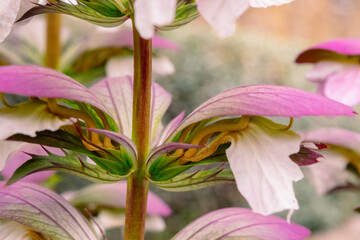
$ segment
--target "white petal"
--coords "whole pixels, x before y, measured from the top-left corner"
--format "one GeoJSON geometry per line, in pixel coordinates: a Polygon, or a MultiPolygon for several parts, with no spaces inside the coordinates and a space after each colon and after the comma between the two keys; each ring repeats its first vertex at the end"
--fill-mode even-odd
{"type": "Polygon", "coordinates": [[[10,32],[14,22],[17,16],[20,6],[20,4],[21,0],[1,0],[0,3],[0,42],[1,42],[7,37],[10,32]]]}
{"type": "MultiPolygon", "coordinates": [[[[134,67],[133,63],[134,61],[133,57],[117,57],[109,60],[106,65],[106,73],[108,77],[126,76],[128,75],[133,76],[134,72],[134,67]]],[[[171,61],[166,57],[161,57],[157,58],[153,58],[152,61],[152,70],[153,74],[161,75],[165,75],[172,74],[175,72],[175,68],[171,61]]]]}
{"type": "Polygon", "coordinates": [[[234,33],[236,26],[236,20],[249,6],[249,1],[247,0],[196,0],[199,12],[202,16],[211,26],[217,33],[221,37],[226,37],[231,35],[234,33]]]}
{"type": "Polygon", "coordinates": [[[0,120],[1,124],[0,135],[0,140],[3,140],[14,134],[19,133],[35,137],[37,131],[48,130],[55,131],[61,126],[67,124],[71,124],[70,120],[62,120],[57,116],[49,112],[47,108],[47,104],[34,102],[27,102],[18,105],[14,108],[10,108],[0,109],[0,120]]]}
{"type": "Polygon", "coordinates": [[[31,237],[25,235],[29,234],[32,230],[28,228],[23,225],[13,221],[0,220],[0,239],[3,240],[31,240],[31,237]]]}
{"type": "Polygon", "coordinates": [[[158,57],[152,59],[152,68],[153,74],[161,75],[163,76],[167,75],[172,74],[175,72],[175,68],[173,64],[168,57],[158,57]]]}
{"type": "Polygon", "coordinates": [[[283,130],[286,126],[280,125],[261,117],[252,117],[248,128],[241,132],[234,134],[231,145],[226,152],[230,165],[231,169],[234,174],[238,189],[242,195],[246,198],[251,207],[255,212],[267,215],[287,209],[298,209],[298,205],[292,185],[293,181],[298,181],[304,177],[298,165],[293,162],[288,155],[298,152],[301,141],[300,136],[293,132],[288,130],[283,130]]]}
{"type": "MultiPolygon", "coordinates": [[[[125,222],[125,215],[124,213],[108,210],[101,210],[98,215],[96,219],[99,223],[103,229],[105,229],[124,226],[125,222]]],[[[154,215],[147,215],[146,220],[145,230],[148,231],[157,232],[162,231],[164,230],[166,226],[164,221],[162,217],[154,215]]]]}
{"type": "Polygon", "coordinates": [[[106,67],[106,75],[109,77],[114,77],[129,76],[133,76],[134,72],[134,70],[133,57],[115,57],[117,58],[112,58],[107,62],[106,67]]]}
{"type": "Polygon", "coordinates": [[[280,5],[292,2],[294,0],[250,0],[250,5],[253,7],[267,7],[275,5],[280,5]]]}
{"type": "Polygon", "coordinates": [[[312,183],[315,187],[317,194],[322,195],[333,188],[339,185],[345,184],[347,179],[348,174],[345,170],[347,163],[347,159],[341,154],[327,149],[323,149],[320,153],[326,158],[316,164],[311,165],[303,167],[305,175],[312,183]]]}
{"type": "Polygon", "coordinates": [[[177,0],[136,0],[134,5],[135,13],[135,25],[140,34],[143,38],[148,39],[152,38],[154,34],[154,26],[163,26],[171,23],[175,16],[175,12],[177,0]]]}

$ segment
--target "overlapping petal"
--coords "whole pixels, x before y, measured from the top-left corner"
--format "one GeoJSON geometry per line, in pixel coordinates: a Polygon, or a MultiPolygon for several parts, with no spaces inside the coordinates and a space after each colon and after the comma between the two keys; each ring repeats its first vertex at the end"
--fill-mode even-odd
{"type": "Polygon", "coordinates": [[[323,86],[323,90],[324,96],[340,102],[350,106],[354,106],[360,102],[360,65],[351,65],[349,66],[344,66],[343,70],[333,74],[329,76],[323,86]]]}
{"type": "MultiPolygon", "coordinates": [[[[29,154],[42,155],[47,155],[46,151],[39,145],[29,144],[24,144],[20,149],[9,157],[6,163],[5,168],[1,171],[1,175],[6,179],[10,179],[10,178],[17,168],[27,161],[31,158],[29,154]]],[[[52,171],[43,171],[45,172],[36,173],[32,174],[21,179],[21,181],[31,182],[35,183],[39,183],[43,182],[50,176],[55,172],[52,171]]],[[[49,150],[55,154],[60,155],[64,154],[60,149],[50,148],[48,146],[47,150],[49,150]]]]}
{"type": "Polygon", "coordinates": [[[34,184],[22,182],[23,183],[17,183],[7,187],[0,188],[0,218],[9,221],[15,221],[37,232],[44,234],[45,236],[60,240],[66,240],[70,239],[79,240],[87,239],[92,240],[97,240],[99,239],[91,225],[87,221],[73,206],[60,196],[53,192],[47,189],[34,184]]]}
{"type": "Polygon", "coordinates": [[[209,240],[226,239],[245,239],[288,240],[303,240],[310,236],[310,231],[302,226],[292,223],[288,223],[284,220],[278,217],[272,216],[264,216],[254,213],[250,209],[236,208],[227,208],[214,211],[203,216],[191,223],[179,232],[172,240],[201,240],[205,239],[209,240]]]}
{"type": "MultiPolygon", "coordinates": [[[[117,77],[115,78],[107,78],[91,87],[91,91],[104,103],[114,117],[116,122],[121,130],[122,134],[130,138],[132,133],[132,119],[133,87],[133,82],[131,77],[117,77]]],[[[171,102],[171,95],[159,85],[153,82],[152,93],[151,116],[150,120],[152,132],[152,138],[154,138],[161,119],[171,102]]]]}
{"type": "Polygon", "coordinates": [[[0,133],[0,171],[3,167],[7,159],[10,154],[21,146],[21,143],[9,141],[4,141],[9,137],[15,134],[19,133],[31,136],[36,136],[37,131],[47,130],[54,131],[60,128],[61,125],[71,124],[71,121],[66,119],[61,119],[57,116],[48,111],[47,105],[45,103],[37,102],[28,102],[17,105],[15,108],[10,108],[0,109],[0,120],[1,124],[0,133]]]}
{"type": "Polygon", "coordinates": [[[27,96],[54,98],[62,98],[87,103],[100,109],[105,112],[107,112],[107,110],[100,100],[95,97],[89,90],[82,85],[71,78],[63,74],[51,69],[43,67],[30,65],[23,66],[8,66],[0,67],[0,92],[10,93],[27,96]]]}
{"type": "Polygon", "coordinates": [[[234,88],[219,94],[202,104],[186,117],[168,139],[169,140],[178,132],[190,124],[215,117],[240,115],[263,116],[298,117],[310,115],[319,116],[337,116],[341,115],[350,116],[354,116],[354,111],[350,107],[327,98],[296,89],[282,86],[258,85],[234,88]]]}
{"type": "Polygon", "coordinates": [[[135,25],[138,31],[143,38],[147,39],[151,38],[154,34],[154,30],[155,26],[163,26],[171,23],[175,16],[175,12],[177,0],[136,0],[134,4],[135,25]]]}
{"type": "Polygon", "coordinates": [[[345,59],[342,55],[354,56],[355,57],[360,55],[360,39],[346,38],[348,39],[337,39],[332,41],[324,42],[307,49],[301,53],[299,55],[296,60],[297,63],[313,63],[321,61],[328,60],[345,59]]]}
{"type": "Polygon", "coordinates": [[[298,181],[303,177],[300,167],[289,158],[290,155],[299,151],[301,141],[301,137],[292,131],[284,130],[285,126],[277,124],[267,119],[254,116],[246,129],[238,133],[232,135],[231,145],[226,151],[231,170],[234,174],[238,189],[242,195],[246,198],[251,207],[255,212],[267,215],[287,209],[298,209],[298,204],[294,192],[292,183],[298,181]]]}
{"type": "Polygon", "coordinates": [[[0,3],[0,19],[1,17],[0,26],[0,42],[2,42],[7,36],[10,32],[13,24],[14,23],[18,13],[20,6],[20,4],[22,0],[2,0],[0,3]]]}

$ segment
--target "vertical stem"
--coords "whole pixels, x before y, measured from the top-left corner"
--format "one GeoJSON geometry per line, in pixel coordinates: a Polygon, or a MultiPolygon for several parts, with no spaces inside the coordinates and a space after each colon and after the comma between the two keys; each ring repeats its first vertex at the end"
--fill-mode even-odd
{"type": "Polygon", "coordinates": [[[61,27],[61,15],[59,14],[55,14],[51,13],[46,15],[47,29],[46,34],[47,32],[46,39],[46,52],[44,62],[44,66],[46,66],[50,68],[57,69],[59,65],[59,61],[61,53],[60,31],[61,27]]]}
{"type": "Polygon", "coordinates": [[[134,49],[134,83],[133,88],[134,92],[133,107],[132,138],[137,147],[138,153],[138,157],[134,173],[128,177],[127,199],[126,208],[126,217],[124,231],[124,240],[140,240],[144,239],[145,229],[145,223],[147,199],[149,183],[145,175],[145,162],[149,151],[150,139],[150,120],[151,98],[151,85],[152,57],[152,44],[151,40],[146,40],[141,37],[133,25],[134,49]]]}

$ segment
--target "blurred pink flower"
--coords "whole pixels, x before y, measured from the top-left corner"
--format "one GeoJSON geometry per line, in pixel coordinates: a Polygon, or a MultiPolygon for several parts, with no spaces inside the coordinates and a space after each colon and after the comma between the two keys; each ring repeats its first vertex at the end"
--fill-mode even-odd
{"type": "Polygon", "coordinates": [[[360,45],[360,39],[339,39],[337,40],[331,41],[319,44],[306,50],[299,55],[296,60],[297,63],[314,63],[313,69],[306,75],[307,79],[317,84],[318,84],[317,93],[351,106],[358,104],[360,101],[360,67],[359,63],[360,45]]]}
{"type": "Polygon", "coordinates": [[[303,167],[305,175],[313,184],[318,194],[325,194],[330,190],[338,186],[345,185],[348,180],[348,173],[346,170],[347,163],[354,163],[356,167],[360,167],[357,163],[357,159],[352,160],[347,151],[358,153],[360,149],[360,134],[348,130],[337,128],[322,128],[301,133],[304,141],[319,142],[327,144],[329,148],[320,151],[324,158],[319,163],[312,165],[303,167]],[[345,151],[341,151],[340,149],[344,149],[345,151]]]}

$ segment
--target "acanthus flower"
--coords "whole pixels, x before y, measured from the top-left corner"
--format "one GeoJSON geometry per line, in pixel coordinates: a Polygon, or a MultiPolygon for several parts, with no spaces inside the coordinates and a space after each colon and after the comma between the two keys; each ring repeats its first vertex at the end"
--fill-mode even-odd
{"type": "MultiPolygon", "coordinates": [[[[335,116],[340,115],[353,116],[354,112],[350,107],[323,97],[287,87],[260,85],[234,88],[217,95],[201,105],[183,120],[184,112],[170,122],[167,127],[162,128],[161,119],[170,104],[171,95],[157,84],[153,82],[150,125],[151,129],[151,144],[152,148],[146,161],[147,178],[160,188],[171,191],[186,191],[219,183],[236,181],[239,190],[245,197],[255,212],[269,214],[287,209],[299,209],[291,183],[300,180],[303,176],[298,165],[290,159],[290,155],[299,152],[301,144],[301,137],[290,130],[291,125],[283,126],[260,116],[272,116],[293,118],[309,115],[335,116]],[[217,162],[221,164],[218,168],[187,174],[183,172],[197,165],[204,165],[217,162]],[[230,165],[230,170],[222,167],[227,161],[230,165]]],[[[106,78],[88,90],[70,78],[53,70],[31,66],[0,67],[0,91],[16,94],[51,99],[68,99],[65,106],[54,100],[48,101],[49,111],[64,118],[76,118],[82,120],[71,128],[67,127],[60,131],[52,134],[39,132],[36,137],[30,138],[23,135],[14,135],[10,140],[26,141],[69,150],[85,154],[101,168],[95,169],[69,153],[62,157],[51,156],[51,161],[46,163],[47,157],[33,157],[32,162],[36,168],[30,171],[57,170],[74,171],[83,176],[95,181],[117,181],[125,177],[131,172],[137,157],[137,149],[131,140],[132,124],[132,79],[128,77],[106,78]],[[53,136],[57,141],[49,141],[53,136]],[[103,171],[96,176],[95,171],[103,171]],[[68,108],[76,105],[78,109],[68,108]]],[[[10,182],[29,174],[24,166],[20,172],[10,182]]]]}

